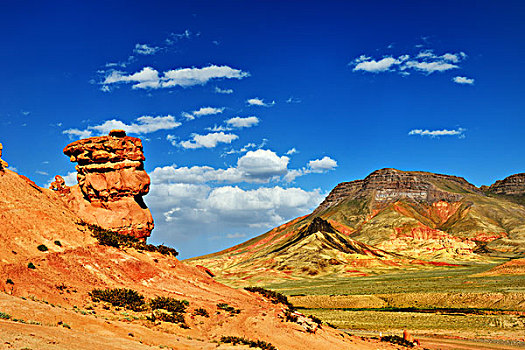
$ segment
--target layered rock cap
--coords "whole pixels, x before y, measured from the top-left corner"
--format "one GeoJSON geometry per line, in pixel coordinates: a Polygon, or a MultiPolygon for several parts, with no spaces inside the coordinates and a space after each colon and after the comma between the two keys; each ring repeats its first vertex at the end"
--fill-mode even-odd
{"type": "Polygon", "coordinates": [[[394,202],[400,199],[408,199],[418,202],[433,204],[440,201],[455,202],[460,200],[464,197],[459,194],[442,190],[434,184],[444,181],[457,184],[457,186],[472,192],[476,192],[480,191],[476,187],[460,177],[422,172],[414,171],[403,171],[390,168],[386,168],[375,171],[362,180],[341,183],[335,187],[317,209],[314,213],[320,212],[336,205],[346,199],[350,198],[354,199],[367,197],[372,198],[375,205],[380,205],[394,202]]]}
{"type": "Polygon", "coordinates": [[[122,130],[112,130],[108,136],[93,137],[73,142],[64,148],[64,152],[72,162],[76,162],[78,185],[71,187],[69,191],[65,189],[63,179],[59,177],[51,184],[51,188],[63,195],[67,203],[86,223],[95,224],[103,228],[143,239],[149,236],[154,226],[152,217],[142,198],[149,192],[150,184],[150,179],[143,166],[144,158],[142,141],[138,138],[130,137],[122,130]]]}
{"type": "Polygon", "coordinates": [[[525,195],[525,173],[519,173],[506,177],[505,179],[496,181],[494,184],[488,187],[488,191],[496,194],[509,195],[515,196],[518,195],[525,195]]]}

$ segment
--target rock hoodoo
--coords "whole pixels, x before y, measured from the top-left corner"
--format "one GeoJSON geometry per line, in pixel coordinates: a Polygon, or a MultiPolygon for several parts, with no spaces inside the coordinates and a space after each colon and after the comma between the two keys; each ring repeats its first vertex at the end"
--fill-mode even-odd
{"type": "Polygon", "coordinates": [[[154,228],[152,215],[141,198],[149,192],[150,179],[143,167],[144,156],[142,143],[140,139],[127,136],[124,130],[112,130],[108,136],[92,137],[74,142],[65,147],[64,153],[69,156],[71,161],[79,163],[76,167],[77,173],[78,185],[71,187],[69,191],[64,189],[64,182],[62,178],[56,178],[51,187],[62,195],[69,207],[78,214],[81,219],[89,224],[95,224],[105,229],[134,236],[141,239],[146,239],[154,228]]]}
{"type": "Polygon", "coordinates": [[[4,161],[1,159],[3,147],[3,146],[0,142],[0,171],[8,167],[8,163],[4,161]]]}

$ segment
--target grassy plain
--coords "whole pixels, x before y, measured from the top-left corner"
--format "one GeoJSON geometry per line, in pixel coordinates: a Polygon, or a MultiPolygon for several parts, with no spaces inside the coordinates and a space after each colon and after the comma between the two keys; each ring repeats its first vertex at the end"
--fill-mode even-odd
{"type": "Polygon", "coordinates": [[[525,275],[510,275],[476,276],[487,271],[502,262],[490,264],[476,264],[457,267],[447,267],[406,272],[401,271],[370,276],[341,278],[340,276],[329,276],[286,281],[279,283],[269,284],[263,287],[288,295],[365,295],[407,293],[430,293],[434,292],[451,293],[479,293],[498,292],[502,293],[517,292],[525,292],[525,275]]]}
{"type": "Polygon", "coordinates": [[[501,275],[479,276],[502,262],[491,264],[474,264],[457,267],[438,267],[432,270],[396,272],[371,276],[342,278],[330,276],[299,280],[293,280],[264,286],[287,295],[294,305],[299,306],[302,313],[311,314],[339,328],[351,330],[373,331],[398,334],[404,329],[408,329],[415,334],[440,334],[444,336],[452,335],[470,339],[482,338],[487,339],[507,339],[525,345],[525,275],[501,275]]]}

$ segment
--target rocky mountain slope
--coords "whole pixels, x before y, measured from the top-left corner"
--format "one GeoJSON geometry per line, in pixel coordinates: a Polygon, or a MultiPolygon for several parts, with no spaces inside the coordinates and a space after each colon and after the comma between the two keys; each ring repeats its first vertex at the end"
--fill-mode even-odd
{"type": "Polygon", "coordinates": [[[470,262],[482,263],[490,260],[492,256],[521,257],[525,252],[525,207],[508,198],[509,195],[519,195],[522,176],[510,177],[486,189],[480,189],[460,177],[422,172],[411,172],[392,169],[382,169],[372,173],[364,179],[342,183],[336,186],[312,214],[292,221],[244,243],[224,251],[189,260],[194,264],[202,264],[226,279],[239,277],[260,282],[271,278],[293,278],[303,276],[356,273],[361,274],[378,273],[385,269],[422,268],[446,264],[452,265],[470,262]],[[360,253],[344,251],[350,246],[360,247],[360,253]],[[361,254],[366,251],[382,254],[361,254]],[[304,267],[305,262],[310,262],[309,268],[304,267]]]}
{"type": "MultiPolygon", "coordinates": [[[[305,317],[301,316],[302,323],[286,321],[284,305],[273,303],[259,294],[231,288],[216,281],[202,268],[191,266],[177,260],[174,256],[155,249],[140,249],[133,245],[118,248],[110,245],[103,245],[93,237],[93,232],[100,229],[83,222],[76,207],[70,204],[71,192],[88,190],[88,198],[82,197],[85,206],[89,206],[96,202],[103,210],[99,217],[92,215],[99,222],[106,222],[106,215],[115,215],[113,204],[130,197],[122,191],[114,191],[114,185],[129,176],[134,179],[128,193],[142,192],[148,181],[138,166],[130,168],[125,163],[126,175],[104,171],[99,175],[92,169],[99,169],[101,164],[107,171],[108,164],[91,162],[97,153],[107,160],[107,154],[93,151],[81,166],[90,167],[80,186],[66,187],[59,181],[52,186],[55,190],[40,188],[28,179],[4,168],[0,169],[0,336],[2,348],[66,349],[150,349],[162,347],[177,349],[225,349],[238,348],[220,342],[222,336],[238,336],[253,340],[261,340],[272,344],[279,349],[307,348],[312,349],[340,348],[351,349],[393,349],[393,346],[344,335],[326,326],[319,328],[305,317]],[[148,300],[157,297],[168,297],[185,302],[184,323],[160,321],[161,310],[133,309],[94,300],[90,295],[94,289],[121,288],[134,290],[148,300]]],[[[114,169],[126,162],[127,152],[112,146],[112,154],[120,154],[114,169]]],[[[108,139],[96,139],[82,142],[90,151],[97,144],[107,145],[108,139]]],[[[138,144],[132,140],[121,140],[121,136],[110,136],[112,144],[138,144]]],[[[122,217],[118,229],[125,227],[135,229],[134,221],[122,217]]],[[[107,239],[119,231],[102,230],[107,239]]],[[[84,152],[72,152],[78,161],[84,161],[80,156],[84,152]]],[[[137,231],[125,231],[132,236],[137,231]]]]}

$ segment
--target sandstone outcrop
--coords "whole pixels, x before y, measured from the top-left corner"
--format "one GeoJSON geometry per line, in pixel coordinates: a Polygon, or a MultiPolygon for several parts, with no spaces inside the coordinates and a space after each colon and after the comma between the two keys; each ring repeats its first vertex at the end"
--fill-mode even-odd
{"type": "Polygon", "coordinates": [[[3,147],[3,146],[0,142],[0,171],[8,167],[8,163],[4,161],[1,159],[3,147]]]}
{"type": "Polygon", "coordinates": [[[525,195],[525,173],[520,173],[509,176],[503,180],[499,180],[489,187],[488,186],[488,191],[492,193],[503,195],[507,195],[516,196],[525,195]]]}
{"type": "Polygon", "coordinates": [[[340,203],[344,200],[350,198],[354,199],[367,197],[372,198],[375,204],[384,204],[391,203],[403,198],[430,204],[441,201],[452,202],[457,202],[464,197],[460,194],[454,193],[440,189],[436,184],[445,181],[455,183],[463,189],[474,192],[480,192],[476,187],[460,177],[415,171],[402,171],[390,168],[386,168],[375,171],[362,180],[341,183],[335,187],[317,209],[314,213],[321,212],[340,203]]]}
{"type": "Polygon", "coordinates": [[[141,198],[149,192],[150,179],[143,167],[144,156],[142,143],[140,139],[127,136],[123,130],[112,130],[108,136],[93,137],[73,142],[64,148],[64,153],[69,156],[71,161],[79,163],[76,167],[78,184],[69,188],[65,188],[63,178],[57,177],[50,187],[60,193],[67,204],[85,223],[97,225],[105,229],[124,234],[128,234],[144,240],[149,236],[154,226],[152,215],[141,198]]]}

